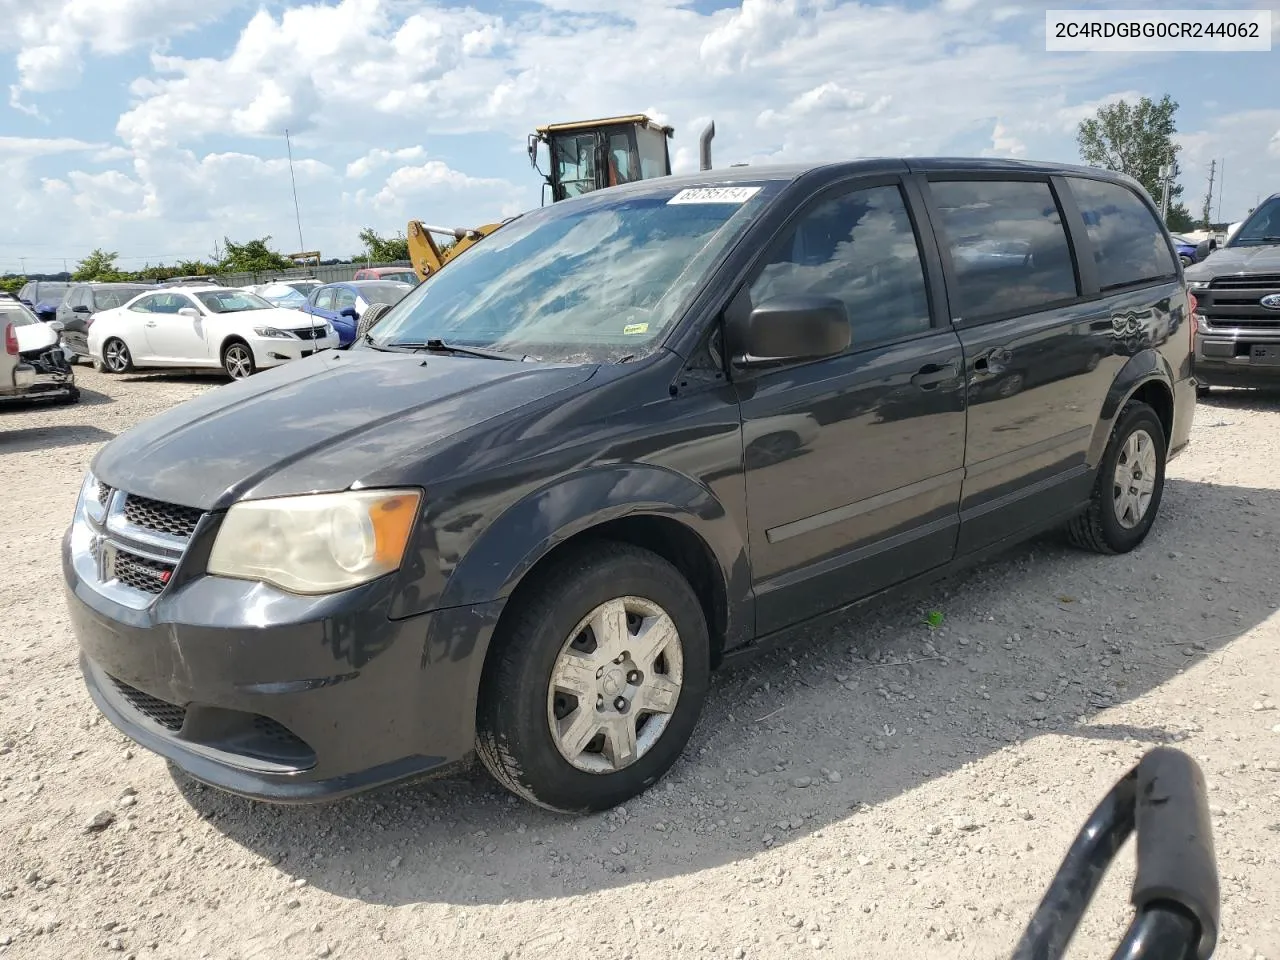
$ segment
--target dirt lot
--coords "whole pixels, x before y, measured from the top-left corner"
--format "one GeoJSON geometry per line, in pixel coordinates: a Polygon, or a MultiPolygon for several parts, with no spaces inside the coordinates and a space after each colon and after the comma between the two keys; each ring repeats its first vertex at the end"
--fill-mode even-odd
{"type": "MultiPolygon", "coordinates": [[[[1209,781],[1224,894],[1221,958],[1280,958],[1280,586],[1280,399],[1222,395],[1200,405],[1191,449],[1172,464],[1161,517],[1145,546],[1128,557],[1104,559],[1072,551],[1049,537],[959,579],[873,607],[721,676],[690,750],[671,778],[627,809],[588,819],[561,819],[511,800],[478,772],[321,808],[263,807],[195,785],[100,721],[82,686],[62,599],[57,550],[83,471],[96,447],[141,418],[218,384],[216,379],[157,377],[107,378],[78,367],[85,398],[79,406],[0,411],[0,555],[5,573],[0,613],[8,629],[0,664],[0,955],[28,958],[491,958],[773,958],[821,955],[897,958],[1006,957],[1071,837],[1098,798],[1146,746],[1174,741],[1201,760],[1209,781]],[[921,623],[930,610],[946,615],[939,629],[921,623]]],[[[1128,919],[1131,844],[1107,880],[1072,949],[1075,958],[1108,956],[1128,919]]]]}

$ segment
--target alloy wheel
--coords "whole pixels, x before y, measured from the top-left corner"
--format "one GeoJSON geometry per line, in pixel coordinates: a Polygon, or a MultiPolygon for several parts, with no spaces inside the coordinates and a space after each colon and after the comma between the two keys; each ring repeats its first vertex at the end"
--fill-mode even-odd
{"type": "Polygon", "coordinates": [[[240,344],[234,344],[227,348],[224,357],[224,366],[229,376],[233,379],[245,379],[251,375],[253,362],[248,348],[240,344]]]}
{"type": "Polygon", "coordinates": [[[127,347],[121,342],[113,339],[104,349],[104,361],[108,370],[113,373],[122,373],[129,367],[129,355],[127,347]]]}

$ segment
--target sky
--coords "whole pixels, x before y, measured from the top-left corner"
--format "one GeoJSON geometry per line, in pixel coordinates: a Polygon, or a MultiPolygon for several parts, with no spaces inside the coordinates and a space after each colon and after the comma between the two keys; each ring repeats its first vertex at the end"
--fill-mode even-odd
{"type": "Polygon", "coordinates": [[[478,225],[539,205],[541,181],[526,157],[526,136],[542,123],[642,112],[674,126],[673,161],[678,171],[697,169],[697,135],[715,120],[714,165],[877,156],[980,155],[1077,162],[1076,126],[1105,102],[1169,94],[1177,103],[1184,203],[1197,216],[1207,189],[1210,160],[1218,161],[1222,220],[1239,220],[1259,198],[1280,189],[1280,0],[1163,0],[1162,8],[1272,9],[1276,49],[1269,53],[1046,53],[1044,10],[1143,7],[1139,2],[1010,3],[979,0],[474,0],[470,3],[414,0],[0,0],[0,274],[62,270],[97,247],[118,252],[121,268],[212,256],[217,243],[267,236],[283,252],[319,249],[325,258],[353,256],[361,227],[395,235],[412,219],[447,225],[478,225]],[[302,238],[295,214],[285,131],[289,130],[302,238]]]}

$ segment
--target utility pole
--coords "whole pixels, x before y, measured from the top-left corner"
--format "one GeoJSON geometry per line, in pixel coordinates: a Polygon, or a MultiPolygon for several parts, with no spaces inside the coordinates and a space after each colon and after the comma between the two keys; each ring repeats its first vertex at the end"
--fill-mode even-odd
{"type": "Polygon", "coordinates": [[[1208,189],[1204,203],[1202,220],[1204,229],[1209,229],[1211,224],[1211,213],[1213,198],[1214,183],[1216,171],[1216,160],[1211,160],[1211,166],[1209,176],[1208,189]]]}
{"type": "Polygon", "coordinates": [[[1219,178],[1218,195],[1218,199],[1215,217],[1214,218],[1215,222],[1221,222],[1221,211],[1222,197],[1225,181],[1225,159],[1224,157],[1221,168],[1221,174],[1219,178]]]}
{"type": "Polygon", "coordinates": [[[1159,168],[1159,175],[1162,186],[1160,208],[1161,220],[1167,223],[1167,218],[1170,195],[1170,183],[1172,175],[1172,165],[1164,165],[1159,168]]]}

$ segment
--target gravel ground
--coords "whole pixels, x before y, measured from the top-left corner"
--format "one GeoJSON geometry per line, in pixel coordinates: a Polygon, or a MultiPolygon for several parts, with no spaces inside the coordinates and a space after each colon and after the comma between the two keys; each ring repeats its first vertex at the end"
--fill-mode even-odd
{"type": "MultiPolygon", "coordinates": [[[[690,750],[667,781],[624,810],[586,819],[561,819],[510,799],[478,771],[319,808],[264,807],[201,787],[129,742],[98,716],[82,687],[61,595],[57,548],[83,471],[96,447],[133,422],[220,383],[215,377],[103,377],[81,366],[81,405],[0,411],[0,555],[6,575],[0,613],[10,630],[0,658],[0,955],[39,958],[439,958],[777,958],[824,954],[894,958],[1007,957],[1076,828],[1111,784],[1147,746],[1173,741],[1199,759],[1208,777],[1223,887],[1221,958],[1280,958],[1280,592],[1275,571],[1280,528],[1280,399],[1221,394],[1199,405],[1192,447],[1171,465],[1161,517],[1144,547],[1125,558],[1085,556],[1048,537],[962,577],[878,604],[720,675],[690,750]],[[940,628],[922,623],[931,610],[945,614],[940,628]]],[[[1109,956],[1129,918],[1132,844],[1112,869],[1071,950],[1074,958],[1109,956]]]]}

